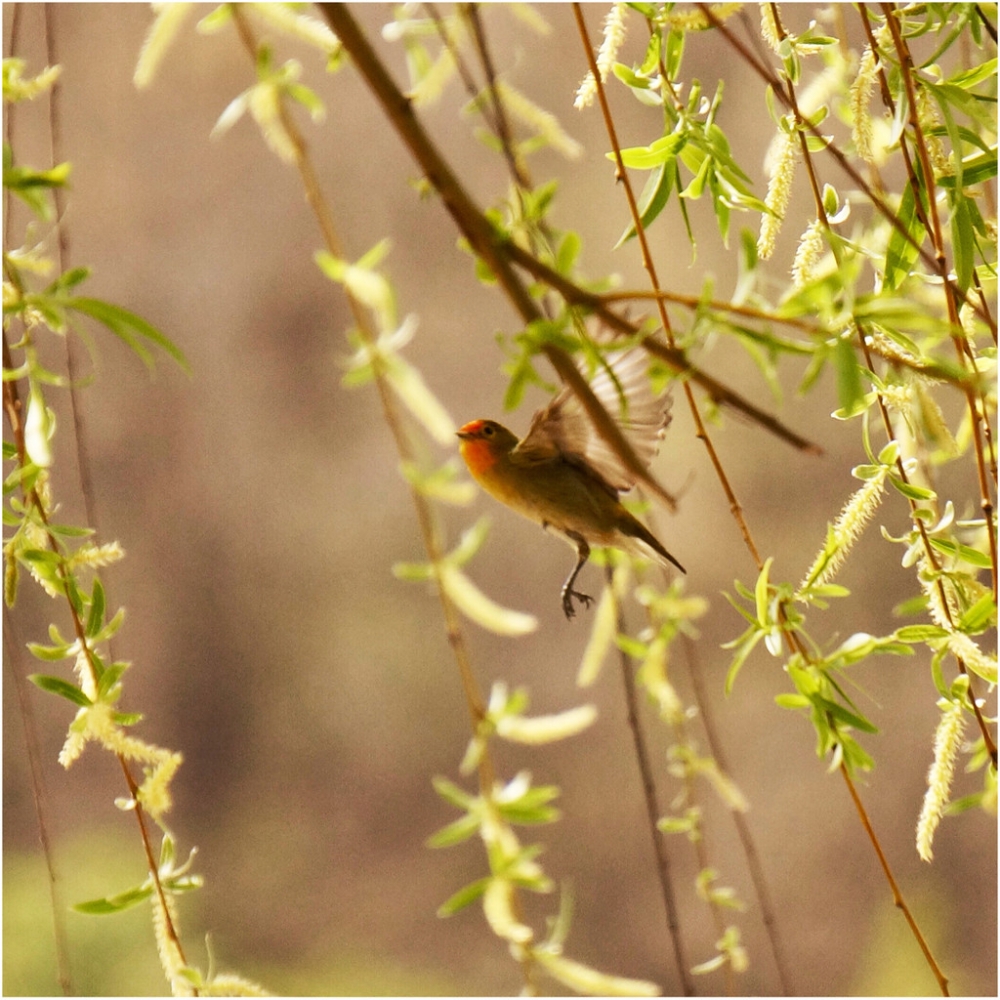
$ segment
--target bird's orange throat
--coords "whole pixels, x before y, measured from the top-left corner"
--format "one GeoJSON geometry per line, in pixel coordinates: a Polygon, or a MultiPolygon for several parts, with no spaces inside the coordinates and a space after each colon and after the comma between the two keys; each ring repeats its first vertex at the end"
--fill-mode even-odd
{"type": "Polygon", "coordinates": [[[497,463],[499,457],[495,449],[489,441],[474,438],[472,439],[463,439],[460,444],[460,452],[471,473],[477,478],[486,473],[497,463]]]}

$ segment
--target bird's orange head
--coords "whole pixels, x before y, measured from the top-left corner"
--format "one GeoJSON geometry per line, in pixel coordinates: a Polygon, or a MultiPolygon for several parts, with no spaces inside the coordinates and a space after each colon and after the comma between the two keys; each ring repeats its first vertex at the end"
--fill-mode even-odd
{"type": "Polygon", "coordinates": [[[470,471],[477,477],[487,472],[507,455],[517,445],[518,440],[514,434],[495,421],[484,419],[478,419],[469,422],[462,426],[457,433],[461,440],[460,452],[470,471]]]}

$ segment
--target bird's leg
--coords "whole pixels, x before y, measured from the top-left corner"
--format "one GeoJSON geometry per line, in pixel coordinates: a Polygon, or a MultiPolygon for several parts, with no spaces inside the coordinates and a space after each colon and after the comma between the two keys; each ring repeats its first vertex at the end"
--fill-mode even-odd
{"type": "Polygon", "coordinates": [[[589,558],[590,548],[586,540],[576,532],[566,531],[566,536],[576,545],[578,560],[563,586],[561,593],[563,609],[568,621],[574,617],[573,597],[578,600],[587,608],[593,599],[588,595],[572,589],[575,580],[580,571],[589,558]]]}

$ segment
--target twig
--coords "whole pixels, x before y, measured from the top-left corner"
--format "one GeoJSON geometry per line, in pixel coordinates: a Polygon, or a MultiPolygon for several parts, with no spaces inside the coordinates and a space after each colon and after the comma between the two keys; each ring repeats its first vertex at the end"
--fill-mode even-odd
{"type": "MultiPolygon", "coordinates": [[[[445,588],[439,574],[444,554],[439,543],[439,534],[432,510],[426,498],[414,484],[410,490],[425,550],[436,577],[436,587],[444,618],[446,635],[456,661],[469,713],[472,732],[476,734],[486,714],[486,706],[473,671],[458,613],[445,588]]],[[[282,126],[291,140],[295,151],[295,161],[310,205],[316,215],[327,251],[340,259],[343,255],[330,208],[322,192],[304,139],[283,103],[279,103],[278,110],[282,126]]],[[[413,462],[413,454],[390,389],[384,377],[377,373],[375,380],[384,417],[403,463],[413,462]]],[[[488,747],[483,747],[477,768],[481,795],[488,801],[494,793],[495,771],[488,747]]],[[[345,288],[358,331],[370,343],[374,343],[375,335],[364,306],[345,288]]],[[[518,957],[527,995],[537,995],[535,963],[528,948],[521,948],[518,957]]],[[[233,16],[242,41],[252,59],[256,60],[257,44],[246,18],[237,4],[233,9],[233,16]]],[[[520,900],[515,890],[512,897],[512,910],[516,919],[522,921],[520,900]]]]}
{"type": "MultiPolygon", "coordinates": [[[[633,738],[633,744],[641,781],[648,826],[651,833],[658,877],[665,908],[669,933],[675,961],[685,996],[693,996],[695,992],[684,951],[678,910],[671,881],[669,856],[657,824],[662,813],[658,805],[655,785],[644,734],[640,723],[634,679],[629,656],[623,649],[619,651],[619,662],[625,694],[628,725],[633,738]]],[[[615,604],[616,626],[619,633],[624,634],[625,628],[623,611],[613,585],[613,570],[610,564],[606,567],[607,590],[615,604]]]]}
{"type": "Polygon", "coordinates": [[[37,729],[27,686],[21,670],[20,654],[24,647],[16,631],[8,606],[4,602],[3,615],[4,644],[6,649],[5,664],[10,669],[25,735],[26,752],[29,768],[33,802],[38,825],[38,837],[47,871],[57,980],[62,993],[68,997],[74,994],[70,963],[65,914],[68,908],[62,897],[54,850],[50,839],[47,815],[48,797],[41,761],[37,729]]]}
{"type": "MultiPolygon", "coordinates": [[[[782,996],[795,995],[780,929],[764,871],[748,821],[740,810],[730,809],[731,815],[746,858],[747,868],[761,911],[761,918],[765,928],[781,987],[782,996]]],[[[710,702],[697,658],[696,645],[688,635],[681,633],[681,640],[686,656],[692,687],[710,752],[720,770],[727,775],[732,773],[726,758],[723,743],[716,728],[710,702]]]]}
{"type": "Polygon", "coordinates": [[[894,905],[901,910],[915,937],[936,979],[943,996],[950,996],[947,979],[938,965],[901,893],[861,800],[845,763],[841,762],[839,770],[845,782],[862,824],[871,842],[892,892],[894,905]]]}
{"type": "MultiPolygon", "coordinates": [[[[491,269],[524,322],[530,323],[542,317],[537,304],[513,268],[514,263],[527,267],[535,259],[495,229],[470,198],[417,119],[410,103],[396,85],[361,30],[346,4],[323,3],[319,9],[348,52],[400,136],[436,190],[461,232],[491,269]]],[[[605,439],[639,481],[669,505],[673,500],[637,458],[615,423],[600,405],[568,354],[556,345],[546,344],[542,350],[561,378],[579,398],[601,437],[605,439]]],[[[707,380],[706,388],[724,403],[739,398],[715,380],[699,374],[683,357],[680,351],[663,356],[668,363],[683,370],[694,381],[707,380]]],[[[590,295],[589,300],[595,312],[615,329],[626,328],[631,334],[635,329],[602,305],[598,296],[590,295]]],[[[788,439],[805,448],[815,447],[788,431],[788,439]]],[[[567,301],[584,306],[586,295],[582,293],[567,301]]],[[[753,419],[760,419],[754,407],[740,407],[753,419]]],[[[560,292],[570,283],[549,283],[560,292]]],[[[670,350],[661,344],[664,354],[670,350]]]]}
{"type": "MultiPolygon", "coordinates": [[[[138,795],[138,787],[132,776],[125,754],[118,752],[116,756],[124,774],[137,820],[152,883],[162,908],[166,936],[183,964],[187,965],[183,949],[166,901],[166,895],[160,879],[158,867],[144,819],[144,811],[138,795]]],[[[14,437],[20,464],[24,465],[27,455],[23,422],[21,418],[22,407],[17,382],[6,379],[3,383],[3,407],[14,437]]],[[[65,563],[60,561],[58,571],[76,638],[96,689],[98,677],[93,651],[83,623],[70,597],[71,588],[65,563]]],[[[36,487],[32,486],[24,499],[35,508],[41,522],[49,549],[61,557],[62,553],[58,541],[50,528],[44,505],[36,487]]],[[[3,330],[3,368],[9,371],[13,368],[6,330],[3,330]]]]}

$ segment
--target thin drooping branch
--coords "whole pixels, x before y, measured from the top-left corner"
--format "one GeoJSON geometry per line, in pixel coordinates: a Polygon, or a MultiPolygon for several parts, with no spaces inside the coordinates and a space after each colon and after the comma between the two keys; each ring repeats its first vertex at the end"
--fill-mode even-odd
{"type": "MultiPolygon", "coordinates": [[[[574,3],[574,14],[616,162],[616,176],[624,188],[634,229],[638,238],[644,266],[649,278],[663,325],[672,349],[674,341],[654,260],[649,247],[637,202],[623,159],[617,133],[580,4],[574,3]]],[[[703,421],[689,383],[685,382],[684,391],[698,436],[705,446],[735,520],[759,572],[763,564],[741,506],[703,421]]],[[[747,824],[738,816],[739,836],[744,847],[755,888],[763,911],[771,918],[764,921],[783,990],[787,995],[789,990],[779,930],[774,916],[762,871],[756,860],[756,850],[747,824]]],[[[713,754],[721,767],[720,742],[708,721],[706,727],[713,754]]],[[[694,691],[704,718],[709,719],[707,701],[699,684],[694,691]]],[[[654,825],[654,840],[661,841],[654,825]]],[[[640,755],[640,766],[646,763],[640,755]]],[[[648,778],[652,790],[652,774],[648,778]]],[[[644,781],[648,776],[643,769],[644,781]]],[[[727,963],[727,969],[731,975],[731,968],[727,963]]],[[[637,745],[637,755],[642,748],[637,745]]]]}
{"type": "MultiPolygon", "coordinates": [[[[25,495],[25,503],[34,509],[44,532],[49,550],[60,557],[58,571],[62,593],[66,600],[75,636],[95,690],[98,684],[99,671],[95,662],[95,653],[81,617],[70,595],[72,588],[61,547],[51,528],[45,506],[37,487],[32,486],[25,495]]],[[[145,821],[145,814],[137,784],[132,776],[127,758],[121,751],[114,753],[119,762],[129,789],[132,810],[137,820],[151,881],[162,911],[165,934],[183,965],[187,965],[181,942],[173,921],[153,848],[145,821]]],[[[27,460],[24,424],[21,417],[22,407],[17,380],[3,381],[3,408],[13,435],[20,465],[24,465],[27,460]]],[[[5,328],[3,334],[3,366],[5,370],[14,370],[5,328]]]]}
{"type": "MultiPolygon", "coordinates": [[[[493,226],[469,196],[414,114],[412,105],[392,79],[345,4],[319,4],[320,10],[372,90],[394,127],[434,187],[463,235],[492,271],[525,324],[542,319],[542,312],[512,265],[517,264],[530,270],[537,262],[493,226]]],[[[672,498],[639,461],[615,423],[596,399],[569,355],[555,344],[546,344],[542,350],[565,384],[577,395],[602,438],[608,442],[640,482],[670,506],[672,498]]],[[[656,354],[691,380],[700,383],[720,403],[738,408],[756,421],[760,413],[716,380],[697,370],[681,353],[649,338],[643,345],[650,350],[657,344],[656,354]]],[[[634,336],[635,326],[619,317],[595,295],[584,293],[565,280],[549,284],[572,304],[591,308],[609,328],[634,336]]],[[[816,448],[790,432],[783,436],[800,447],[816,448]]],[[[774,431],[776,422],[772,420],[767,426],[774,431]]]]}
{"type": "MultiPolygon", "coordinates": [[[[411,484],[410,493],[416,511],[423,544],[436,579],[446,635],[456,661],[468,708],[473,736],[477,735],[486,715],[486,705],[476,680],[461,624],[460,615],[440,576],[444,555],[435,516],[428,498],[415,484],[411,484]]],[[[304,138],[283,103],[278,104],[279,117],[295,151],[295,165],[299,172],[308,201],[316,216],[327,252],[340,259],[344,257],[329,204],[323,193],[304,138]]],[[[377,373],[375,381],[385,420],[403,464],[412,464],[414,456],[392,393],[385,378],[377,373]]],[[[478,759],[477,768],[481,797],[490,803],[495,793],[495,769],[489,747],[484,745],[478,759]]],[[[375,343],[376,335],[368,314],[360,301],[350,291],[345,289],[357,329],[369,343],[375,343]]],[[[525,995],[537,995],[535,960],[527,948],[522,948],[516,956],[523,977],[525,995]]],[[[249,24],[237,5],[233,14],[238,33],[251,58],[257,60],[258,46],[249,24]]],[[[511,897],[511,908],[516,919],[522,923],[521,901],[515,888],[511,897]]]]}
{"type": "MultiPolygon", "coordinates": [[[[633,746],[639,770],[648,827],[651,832],[658,879],[665,908],[669,934],[676,966],[685,996],[693,996],[695,992],[681,935],[680,916],[672,885],[669,856],[657,824],[662,814],[658,802],[653,772],[639,713],[634,674],[628,653],[619,649],[619,662],[625,695],[628,726],[633,738],[633,746]]],[[[614,584],[612,568],[609,564],[606,568],[607,592],[614,603],[617,632],[625,635],[624,615],[614,584]]]]}

